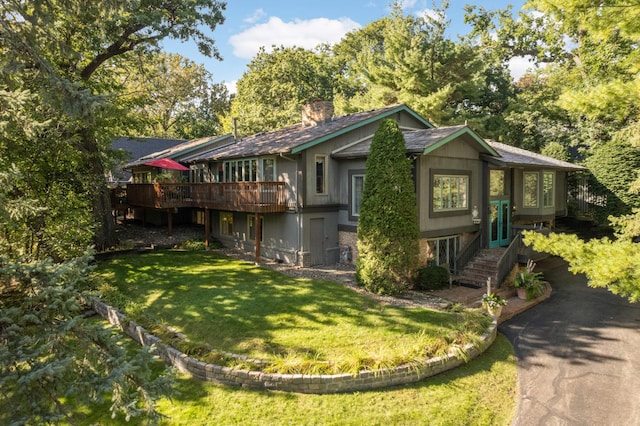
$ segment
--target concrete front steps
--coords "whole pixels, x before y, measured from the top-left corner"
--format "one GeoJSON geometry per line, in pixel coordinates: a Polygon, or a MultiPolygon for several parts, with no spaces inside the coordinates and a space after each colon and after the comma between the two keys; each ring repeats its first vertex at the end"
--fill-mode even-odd
{"type": "Polygon", "coordinates": [[[497,262],[504,253],[507,248],[483,249],[469,262],[461,273],[453,278],[460,285],[476,288],[486,288],[487,284],[487,279],[491,277],[491,284],[492,288],[496,288],[499,284],[497,278],[497,262]]]}

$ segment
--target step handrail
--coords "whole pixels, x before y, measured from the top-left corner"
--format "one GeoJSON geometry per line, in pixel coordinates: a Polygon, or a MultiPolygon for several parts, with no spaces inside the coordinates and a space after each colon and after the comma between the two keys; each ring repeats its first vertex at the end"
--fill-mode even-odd
{"type": "Polygon", "coordinates": [[[522,238],[522,234],[519,230],[518,232],[498,261],[496,266],[497,270],[497,287],[500,287],[505,278],[509,275],[513,267],[517,263],[520,250],[525,247],[522,238]]]}
{"type": "Polygon", "coordinates": [[[454,270],[454,274],[459,274],[466,266],[475,255],[480,251],[481,247],[481,234],[477,233],[475,237],[463,248],[460,251],[456,257],[455,261],[454,270]]]}

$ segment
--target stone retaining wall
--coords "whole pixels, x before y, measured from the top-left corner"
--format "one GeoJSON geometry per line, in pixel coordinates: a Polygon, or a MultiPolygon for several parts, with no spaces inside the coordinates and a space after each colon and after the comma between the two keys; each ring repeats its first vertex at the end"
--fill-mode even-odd
{"type": "Polygon", "coordinates": [[[314,394],[324,394],[368,390],[412,383],[459,366],[483,353],[496,339],[497,325],[495,319],[478,346],[468,345],[464,348],[465,354],[464,360],[452,354],[425,360],[423,364],[401,366],[391,369],[376,371],[362,371],[357,374],[317,375],[287,374],[274,374],[257,371],[241,370],[205,363],[192,358],[169,346],[163,344],[157,337],[147,333],[145,329],[132,321],[128,321],[124,315],[102,302],[95,299],[93,306],[95,311],[110,322],[124,331],[139,344],[147,346],[156,344],[156,352],[161,358],[181,371],[201,380],[250,388],[276,390],[314,394]]]}

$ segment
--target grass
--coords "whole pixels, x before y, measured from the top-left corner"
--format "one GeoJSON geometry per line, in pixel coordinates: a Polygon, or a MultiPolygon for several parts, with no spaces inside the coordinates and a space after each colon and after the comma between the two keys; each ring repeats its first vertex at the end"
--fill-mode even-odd
{"type": "MultiPolygon", "coordinates": [[[[517,390],[516,362],[511,345],[504,336],[499,335],[493,345],[484,354],[463,366],[415,384],[373,391],[326,395],[309,395],[270,391],[250,390],[197,381],[186,376],[179,376],[175,387],[177,394],[170,400],[165,398],[159,401],[159,410],[168,417],[161,425],[277,425],[284,424],[307,425],[395,425],[418,424],[464,426],[483,425],[509,425],[515,415],[517,390]]],[[[94,408],[83,407],[75,412],[74,419],[78,424],[130,425],[121,418],[111,419],[108,413],[108,403],[94,408]]]]}
{"type": "Polygon", "coordinates": [[[161,251],[142,255],[122,256],[100,264],[96,272],[102,280],[116,287],[115,291],[105,291],[108,301],[144,324],[168,324],[187,335],[190,340],[220,351],[244,355],[248,357],[268,360],[266,371],[286,373],[323,374],[385,368],[445,353],[452,347],[459,347],[478,338],[485,331],[490,319],[478,312],[443,312],[426,309],[409,309],[380,304],[368,297],[344,286],[330,281],[297,279],[242,261],[232,260],[210,252],[161,251]]]}
{"type": "MultiPolygon", "coordinates": [[[[275,358],[272,349],[281,349],[280,354],[287,353],[284,342],[293,341],[292,348],[302,354],[349,353],[349,344],[366,345],[366,341],[377,342],[377,347],[391,347],[395,339],[402,339],[401,346],[410,346],[412,339],[423,339],[431,333],[446,335],[444,340],[452,340],[464,323],[473,322],[473,316],[417,309],[399,309],[381,305],[343,286],[324,281],[298,280],[244,263],[220,258],[210,253],[161,252],[148,255],[118,258],[100,265],[96,271],[104,280],[118,284],[125,297],[117,291],[110,291],[114,299],[140,312],[151,312],[192,337],[196,336],[224,349],[275,358]],[[295,336],[309,336],[314,332],[325,336],[311,336],[315,346],[303,340],[295,341],[295,336]],[[338,348],[327,347],[330,341],[338,348]]],[[[371,391],[328,395],[310,395],[271,391],[251,390],[198,381],[185,375],[178,376],[174,397],[161,399],[157,407],[167,418],[163,425],[271,425],[279,424],[314,425],[387,425],[410,424],[451,425],[509,425],[515,415],[517,390],[516,362],[513,348],[504,336],[498,335],[494,344],[481,356],[460,367],[415,384],[371,391]]],[[[78,424],[129,425],[121,418],[110,419],[107,403],[91,407],[76,407],[73,420],[78,424]]],[[[372,352],[376,352],[376,345],[371,343],[372,352]]]]}

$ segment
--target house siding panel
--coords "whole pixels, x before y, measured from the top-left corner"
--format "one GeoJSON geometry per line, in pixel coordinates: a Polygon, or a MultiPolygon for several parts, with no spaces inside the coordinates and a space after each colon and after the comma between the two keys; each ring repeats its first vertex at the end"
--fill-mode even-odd
{"type": "Polygon", "coordinates": [[[430,154],[420,157],[418,169],[419,183],[418,187],[419,227],[421,233],[447,235],[447,230],[468,229],[472,222],[471,212],[474,205],[481,206],[482,200],[482,163],[479,159],[479,153],[472,146],[461,140],[454,140],[430,154]],[[435,170],[439,171],[448,170],[469,173],[469,196],[467,212],[453,212],[449,215],[433,216],[431,210],[431,199],[432,195],[431,180],[431,173],[435,170]]]}

